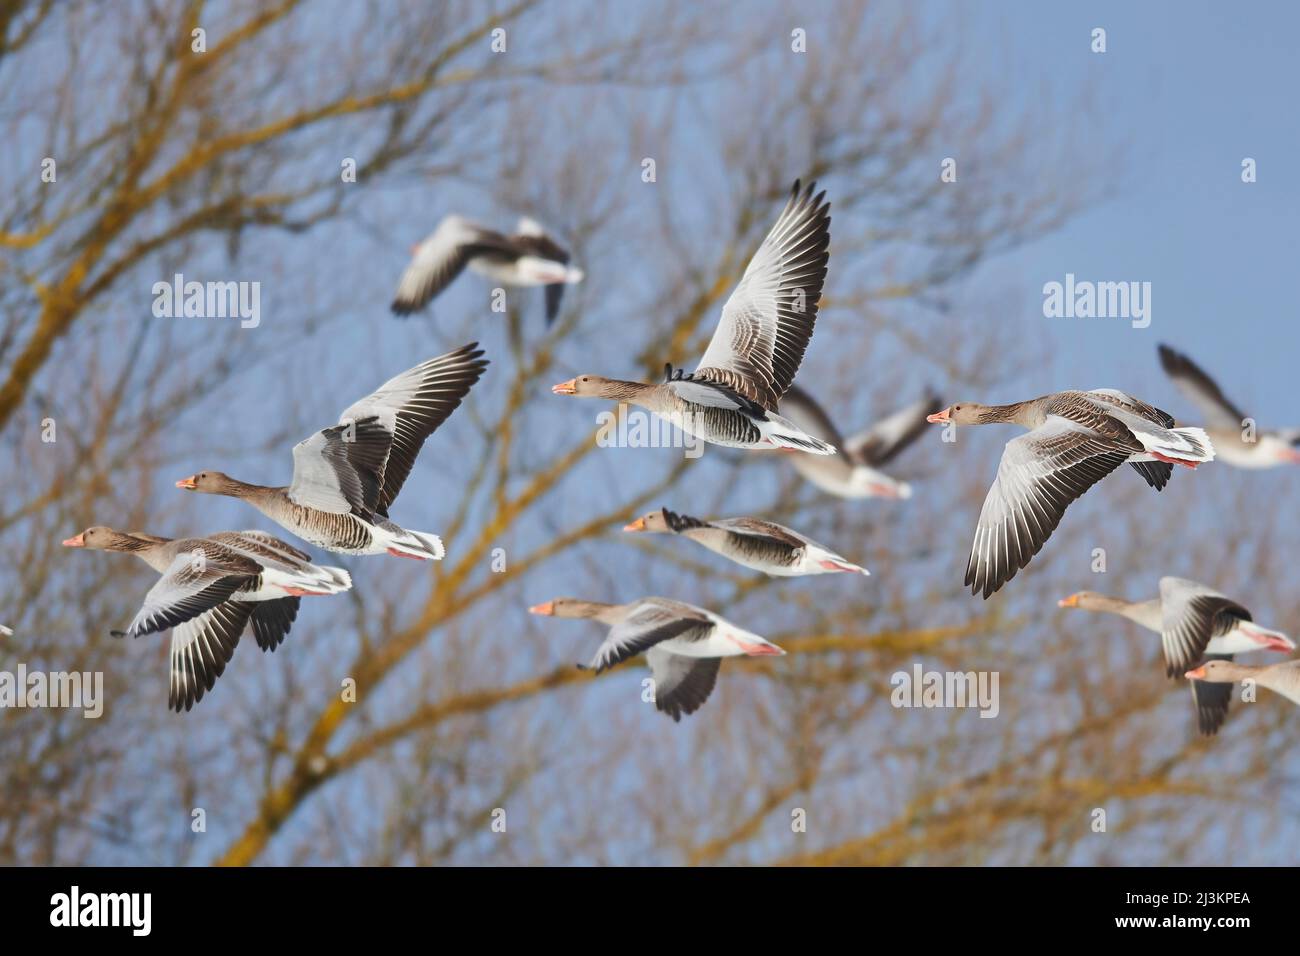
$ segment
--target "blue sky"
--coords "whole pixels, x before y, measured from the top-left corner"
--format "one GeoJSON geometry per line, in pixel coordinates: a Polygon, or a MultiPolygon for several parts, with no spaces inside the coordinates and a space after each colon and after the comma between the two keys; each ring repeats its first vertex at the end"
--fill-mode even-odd
{"type": "Polygon", "coordinates": [[[1153,353],[1158,340],[1180,346],[1202,363],[1263,427],[1292,424],[1297,417],[1290,399],[1296,353],[1295,226],[1300,208],[1300,184],[1286,165],[1300,153],[1300,131],[1295,116],[1294,38],[1300,28],[1300,8],[1293,4],[1134,3],[1058,4],[1019,2],[961,7],[974,35],[1008,56],[1002,68],[1034,79],[1049,75],[1067,89],[1090,87],[1097,103],[1091,115],[1059,117],[1063,123],[1080,124],[1100,144],[1119,142],[1128,149],[1112,198],[1071,220],[1062,230],[989,265],[1024,296],[1026,328],[1052,337],[1055,367],[1043,371],[1043,384],[1124,387],[1189,418],[1193,411],[1161,376],[1153,353]],[[1048,320],[1034,314],[1043,281],[1062,280],[1067,271],[1082,279],[1151,281],[1154,321],[1143,331],[1111,319],[1048,320]],[[1088,39],[1095,25],[1107,29],[1107,53],[1092,54],[1088,39]],[[1241,183],[1242,158],[1257,160],[1257,183],[1241,183]]]}

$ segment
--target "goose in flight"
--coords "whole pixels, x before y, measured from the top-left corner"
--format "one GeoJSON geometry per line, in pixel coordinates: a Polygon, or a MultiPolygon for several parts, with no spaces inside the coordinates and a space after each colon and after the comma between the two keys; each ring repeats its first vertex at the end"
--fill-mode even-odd
{"type": "Polygon", "coordinates": [[[474,342],[401,373],[345,410],[337,423],[314,434],[293,448],[294,472],[291,484],[283,488],[244,483],[217,471],[202,471],[175,483],[181,489],[240,498],[300,538],[332,552],[359,555],[384,554],[426,560],[440,560],[446,551],[437,535],[406,530],[389,519],[389,510],[412,468],[425,441],[457,407],[488,365],[474,342]]]}
{"type": "Polygon", "coordinates": [[[839,449],[840,455],[827,457],[793,453],[787,458],[802,476],[817,487],[835,496],[848,499],[877,497],[893,499],[907,499],[912,495],[911,486],[880,471],[918,438],[925,428],[928,415],[938,412],[943,406],[937,394],[929,390],[919,399],[879,421],[868,429],[850,438],[842,438],[826,411],[804,390],[797,385],[791,385],[779,404],[779,410],[805,432],[839,449]]]}
{"type": "Polygon", "coordinates": [[[558,314],[565,285],[580,282],[584,276],[583,270],[570,266],[570,254],[536,222],[527,218],[520,219],[515,234],[508,235],[488,229],[459,215],[448,215],[424,241],[412,247],[412,259],[402,276],[391,307],[394,315],[405,316],[424,307],[467,267],[501,285],[517,287],[545,286],[546,323],[550,325],[558,314]]]}
{"type": "Polygon", "coordinates": [[[1012,423],[1029,430],[1028,434],[1007,442],[995,479],[982,508],[963,583],[987,599],[1029,562],[1054,531],[1068,505],[1125,462],[1129,462],[1154,489],[1161,490],[1169,480],[1174,463],[1191,468],[1214,459],[1214,448],[1203,429],[1175,427],[1171,415],[1116,390],[1100,389],[1089,391],[1064,391],[1009,405],[955,404],[926,418],[928,422],[961,425],[1012,423]]]}
{"type": "Polygon", "coordinates": [[[1162,343],[1157,349],[1163,369],[1187,399],[1198,407],[1205,419],[1205,428],[1213,440],[1217,454],[1226,463],[1240,468],[1255,469],[1269,468],[1284,464],[1300,464],[1300,428],[1255,432],[1246,430],[1250,418],[1227,398],[1215,381],[1189,358],[1162,343]],[[1247,434],[1251,434],[1254,440],[1247,440],[1247,434]]]}
{"type": "Polygon", "coordinates": [[[689,539],[740,565],[774,576],[795,576],[842,572],[853,572],[866,576],[869,572],[808,538],[780,524],[752,517],[744,517],[706,521],[661,508],[633,521],[624,527],[624,531],[676,534],[689,539]]]}
{"type": "MultiPolygon", "coordinates": [[[[1246,608],[1208,587],[1189,580],[1166,576],[1159,581],[1159,596],[1151,600],[1135,602],[1087,591],[1075,593],[1057,603],[1062,607],[1117,614],[1161,635],[1167,674],[1172,677],[1186,672],[1191,665],[1200,661],[1220,660],[1231,661],[1234,655],[1261,650],[1288,652],[1295,650],[1295,643],[1283,633],[1254,624],[1250,613],[1246,608]]],[[[1216,734],[1227,715],[1231,698],[1230,688],[1191,680],[1191,688],[1200,733],[1207,735],[1216,734]]]]}
{"type": "Polygon", "coordinates": [[[777,414],[777,406],[797,373],[813,330],[827,268],[830,218],[824,192],[814,195],[815,183],[802,192],[797,181],[785,208],[759,248],[724,307],[720,322],[696,372],[688,374],[667,365],[663,383],[651,384],[582,375],[553,386],[555,394],[611,399],[645,408],[702,440],[725,446],[745,448],[790,448],[822,455],[833,455],[836,449],[777,414]]]}
{"type": "Polygon", "coordinates": [[[301,596],[338,594],[351,588],[351,578],[344,569],[313,565],[308,555],[263,531],[220,532],[201,538],[175,539],[96,526],[62,542],[63,546],[134,554],[161,575],[126,631],[112,631],[114,637],[136,637],[171,629],[169,709],[189,711],[221,676],[246,625],[250,625],[261,650],[274,651],[287,635],[297,615],[301,596]]]}
{"type": "Polygon", "coordinates": [[[785,651],[757,635],[744,631],[712,612],[685,603],[658,597],[647,597],[621,606],[561,597],[530,608],[530,613],[554,617],[592,619],[611,628],[589,664],[578,666],[600,672],[644,652],[653,677],[656,708],[676,720],[699,709],[714,689],[721,657],[783,655],[785,651]]]}

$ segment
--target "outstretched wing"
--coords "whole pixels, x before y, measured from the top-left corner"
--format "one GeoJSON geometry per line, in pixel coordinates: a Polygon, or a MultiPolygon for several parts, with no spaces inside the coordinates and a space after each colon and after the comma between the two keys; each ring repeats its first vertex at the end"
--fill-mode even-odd
{"type": "Polygon", "coordinates": [[[848,439],[844,446],[845,452],[852,458],[867,465],[878,468],[886,464],[917,439],[928,427],[927,416],[936,413],[943,407],[938,394],[928,390],[923,397],[878,422],[866,431],[848,439]]]}
{"type": "Polygon", "coordinates": [[[376,515],[387,517],[389,507],[403,485],[425,440],[456,408],[488,364],[474,342],[452,352],[427,361],[395,377],[344,411],[338,424],[315,434],[294,447],[295,474],[287,494],[295,503],[334,514],[355,513],[369,521],[376,515]]]}
{"type": "Polygon", "coordinates": [[[1239,407],[1229,400],[1214,380],[1188,357],[1166,345],[1162,344],[1158,347],[1159,358],[1163,369],[1186,398],[1199,409],[1204,416],[1206,425],[1217,429],[1237,431],[1241,429],[1246,416],[1239,407]]]}
{"type": "Polygon", "coordinates": [[[1054,532],[1067,506],[1125,461],[1130,453],[1071,421],[1052,415],[1047,423],[1007,443],[996,478],[983,504],[964,582],[986,599],[1025,566],[1054,532]]]}
{"type": "Polygon", "coordinates": [[[702,636],[714,627],[712,621],[689,610],[652,601],[647,601],[638,605],[621,621],[612,627],[606,639],[599,648],[588,667],[600,672],[663,642],[677,637],[702,636]]]}
{"type": "Polygon", "coordinates": [[[812,334],[827,268],[829,241],[829,204],[823,202],[824,192],[813,196],[814,183],[801,193],[798,181],[785,208],[749,264],[738,285],[723,308],[722,318],[695,374],[697,378],[720,382],[772,411],[793,380],[812,334]]]}
{"type": "Polygon", "coordinates": [[[1161,635],[1168,676],[1173,677],[1183,674],[1201,661],[1212,637],[1228,633],[1240,620],[1252,620],[1249,610],[1216,591],[1198,583],[1183,578],[1163,577],[1160,582],[1162,617],[1161,635]]]}
{"type": "Polygon", "coordinates": [[[700,708],[714,689],[721,662],[721,658],[695,658],[674,654],[659,647],[652,647],[645,653],[654,681],[656,708],[678,722],[683,714],[690,715],[700,708]]]}
{"type": "Polygon", "coordinates": [[[173,629],[170,652],[169,708],[178,712],[190,710],[213,685],[231,659],[240,636],[253,608],[251,603],[226,601],[173,629]]]}
{"type": "Polygon", "coordinates": [[[418,246],[411,261],[401,277],[391,308],[394,314],[404,316],[421,309],[456,278],[474,256],[482,252],[497,249],[509,252],[511,247],[507,237],[482,227],[460,216],[450,215],[443,219],[435,231],[418,246]]]}
{"type": "Polygon", "coordinates": [[[146,595],[142,606],[125,632],[126,636],[138,637],[175,627],[196,617],[227,601],[233,594],[256,579],[261,570],[259,565],[247,558],[229,553],[212,554],[219,546],[204,547],[201,554],[186,552],[180,553],[146,595]]]}

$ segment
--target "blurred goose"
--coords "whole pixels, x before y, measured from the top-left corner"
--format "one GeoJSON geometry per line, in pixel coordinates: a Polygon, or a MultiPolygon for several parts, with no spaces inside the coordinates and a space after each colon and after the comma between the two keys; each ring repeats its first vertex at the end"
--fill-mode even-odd
{"type": "Polygon", "coordinates": [[[805,432],[839,449],[841,454],[832,457],[792,454],[789,459],[799,474],[819,488],[838,497],[851,499],[877,497],[896,499],[910,498],[912,491],[911,486],[878,470],[916,440],[924,430],[928,416],[943,407],[934,391],[927,390],[923,397],[873,425],[870,429],[847,439],[842,438],[829,416],[811,396],[797,385],[791,385],[779,404],[779,410],[805,432]]]}
{"type": "Polygon", "coordinates": [[[422,308],[451,283],[467,267],[502,285],[520,287],[545,285],[546,324],[552,323],[558,313],[565,285],[580,282],[584,276],[583,271],[569,265],[570,254],[530,218],[520,219],[515,235],[507,235],[491,230],[458,215],[450,215],[443,219],[435,231],[422,242],[412,247],[412,260],[402,276],[391,308],[396,315],[404,316],[422,308]]]}
{"type": "MultiPolygon", "coordinates": [[[[1087,591],[1074,594],[1058,602],[1058,606],[1118,614],[1161,636],[1169,677],[1184,673],[1192,663],[1202,660],[1231,660],[1235,654],[1261,650],[1291,652],[1296,646],[1285,634],[1255,625],[1247,609],[1216,591],[1198,583],[1175,577],[1163,577],[1160,581],[1160,597],[1138,603],[1087,591]]],[[[1226,717],[1231,697],[1230,688],[1204,684],[1194,680],[1191,687],[1200,732],[1207,735],[1216,733],[1226,717]]]]}
{"type": "Polygon", "coordinates": [[[1008,442],[980,515],[964,583],[986,599],[1029,563],[1054,531],[1068,505],[1125,462],[1129,462],[1151,486],[1160,491],[1169,480],[1174,463],[1191,468],[1214,459],[1214,447],[1202,428],[1175,428],[1173,419],[1166,413],[1115,389],[1064,391],[1008,405],[955,404],[926,418],[928,422],[962,425],[1012,423],[1030,430],[1028,434],[1008,442]]]}
{"type": "Polygon", "coordinates": [[[6,626],[0,625],[0,636],[13,636],[13,630],[6,626]]]}
{"type": "Polygon", "coordinates": [[[610,399],[644,408],[700,439],[724,446],[747,448],[784,447],[825,455],[835,454],[835,448],[809,434],[776,413],[778,402],[793,380],[812,334],[827,267],[830,218],[824,192],[813,196],[814,183],[802,192],[797,181],[785,208],[750,263],[723,309],[721,320],[697,370],[688,375],[667,365],[663,383],[650,384],[583,375],[558,384],[551,390],[557,394],[610,399]]]}
{"type": "Polygon", "coordinates": [[[1228,464],[1247,469],[1269,468],[1283,464],[1300,464],[1300,429],[1291,429],[1255,432],[1253,441],[1245,441],[1244,434],[1248,417],[1228,399],[1213,379],[1184,354],[1162,344],[1158,348],[1161,365],[1185,397],[1199,408],[1205,419],[1205,427],[1212,439],[1219,457],[1228,464]]]}
{"type": "Polygon", "coordinates": [[[752,517],[744,517],[706,521],[661,508],[631,522],[623,530],[629,532],[669,533],[683,536],[741,565],[774,576],[795,576],[842,572],[854,572],[867,576],[869,572],[808,538],[782,525],[752,517]]]}
{"type": "Polygon", "coordinates": [[[383,554],[427,560],[440,560],[446,551],[437,535],[406,530],[390,520],[388,512],[426,440],[457,407],[488,365],[474,342],[455,351],[427,361],[395,377],[341,413],[339,423],[310,436],[293,448],[294,470],[292,483],[286,487],[270,487],[242,482],[216,471],[199,472],[175,483],[181,489],[241,498],[300,538],[329,551],[348,554],[383,554]]]}
{"type": "Polygon", "coordinates": [[[1210,660],[1184,674],[1189,679],[1225,685],[1240,681],[1252,680],[1257,684],[1271,690],[1296,704],[1300,704],[1300,660],[1292,660],[1265,666],[1240,665],[1226,660],[1210,660]]]}
{"type": "Polygon", "coordinates": [[[222,674],[246,625],[251,621],[254,637],[263,651],[274,651],[287,635],[296,617],[301,596],[338,594],[351,588],[351,578],[344,569],[314,565],[306,554],[262,531],[222,532],[202,538],[174,539],[96,526],[62,542],[63,546],[132,553],[162,575],[145,597],[143,605],[125,632],[113,631],[113,636],[140,636],[171,629],[169,708],[190,711],[222,674]]]}
{"type": "Polygon", "coordinates": [[[785,651],[761,637],[738,628],[712,612],[685,603],[657,597],[646,597],[628,604],[614,605],[561,597],[530,608],[530,613],[555,617],[592,619],[609,626],[611,630],[588,665],[578,666],[600,672],[644,651],[653,678],[656,708],[679,722],[683,713],[689,715],[699,709],[714,689],[721,657],[783,655],[785,651]]]}

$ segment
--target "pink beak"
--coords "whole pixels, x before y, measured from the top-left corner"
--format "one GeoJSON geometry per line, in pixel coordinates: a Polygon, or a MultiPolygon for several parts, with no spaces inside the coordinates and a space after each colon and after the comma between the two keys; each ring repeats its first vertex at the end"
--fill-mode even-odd
{"type": "Polygon", "coordinates": [[[944,423],[950,421],[950,409],[945,409],[941,411],[927,416],[927,422],[934,423],[944,423]]]}
{"type": "Polygon", "coordinates": [[[83,533],[62,541],[62,545],[68,547],[85,547],[83,533]]]}

